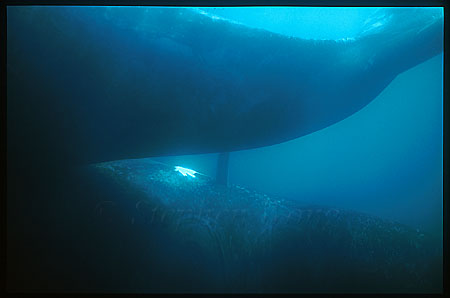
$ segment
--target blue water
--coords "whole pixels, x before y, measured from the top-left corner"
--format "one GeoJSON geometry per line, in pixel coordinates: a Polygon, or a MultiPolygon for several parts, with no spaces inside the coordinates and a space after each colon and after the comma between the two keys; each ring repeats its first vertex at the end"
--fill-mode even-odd
{"type": "MultiPolygon", "coordinates": [[[[218,152],[210,148],[227,147],[227,141],[246,142],[240,135],[245,126],[233,126],[232,116],[259,104],[247,131],[259,133],[272,128],[260,119],[276,119],[279,106],[264,102],[264,91],[293,95],[279,87],[305,83],[293,76],[303,73],[291,68],[271,81],[262,76],[263,83],[273,83],[274,89],[258,88],[258,77],[247,51],[207,51],[211,45],[219,45],[222,37],[265,56],[240,36],[216,36],[213,30],[190,21],[172,24],[166,20],[177,20],[184,12],[170,9],[155,14],[153,7],[8,7],[8,261],[9,289],[21,291],[192,292],[351,291],[440,292],[441,286],[443,219],[443,54],[432,57],[399,74],[378,96],[353,114],[309,134],[269,146],[229,152],[228,188],[215,180],[219,153],[176,155],[172,152],[218,152]],[[227,208],[247,210],[245,216],[223,216],[227,208]],[[231,121],[222,127],[213,121],[226,114],[231,121]],[[234,79],[254,84],[246,89],[230,80],[234,79]],[[183,212],[172,216],[169,211],[181,208],[183,212]],[[216,56],[237,65],[224,65],[216,56]],[[203,32],[207,38],[197,38],[195,32],[203,32]],[[177,219],[184,223],[172,229],[177,219]],[[199,215],[205,208],[213,213],[199,215]]],[[[308,40],[336,40],[343,47],[371,30],[377,30],[376,16],[385,8],[202,7],[185,9],[248,27],[222,27],[265,30],[244,31],[251,36],[261,34],[260,41],[276,50],[271,33],[308,40]]],[[[330,89],[350,79],[366,54],[344,51],[343,63],[358,60],[348,74],[332,72],[340,77],[330,89]]],[[[353,105],[354,101],[337,97],[317,104],[325,115],[345,115],[335,103],[353,105]]],[[[289,64],[291,56],[275,56],[286,63],[266,61],[272,69],[289,64]]],[[[316,63],[323,68],[337,56],[316,63]]],[[[364,94],[361,86],[354,85],[354,94],[364,94]]],[[[281,39],[289,50],[293,39],[281,39]]],[[[435,11],[442,15],[442,8],[422,8],[435,11]]],[[[279,140],[274,132],[266,140],[279,140]]],[[[292,104],[280,98],[280,106],[292,104]]],[[[262,140],[256,137],[247,148],[262,140]]],[[[324,76],[324,90],[330,77],[324,76]]],[[[395,50],[397,44],[386,42],[395,50]]]]}
{"type": "Polygon", "coordinates": [[[354,37],[359,34],[364,23],[370,16],[376,12],[379,8],[368,7],[364,8],[348,7],[323,7],[319,8],[311,7],[255,7],[251,8],[239,7],[222,8],[218,7],[212,8],[206,7],[198,8],[209,14],[221,17],[244,24],[251,27],[263,29],[288,36],[292,36],[307,39],[313,39],[336,40],[354,37]]]}

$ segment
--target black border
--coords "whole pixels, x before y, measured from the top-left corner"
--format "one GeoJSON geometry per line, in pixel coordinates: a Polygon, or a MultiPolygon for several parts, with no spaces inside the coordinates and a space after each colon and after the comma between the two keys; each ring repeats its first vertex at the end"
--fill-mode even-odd
{"type": "MultiPolygon", "coordinates": [[[[1,22],[1,62],[2,66],[0,74],[1,83],[0,96],[2,105],[0,109],[1,119],[1,130],[3,141],[0,150],[5,153],[2,164],[4,168],[1,187],[3,195],[0,195],[1,205],[1,218],[2,230],[0,250],[1,255],[0,266],[2,270],[1,293],[11,296],[30,296],[42,297],[81,296],[89,293],[7,293],[7,287],[6,265],[7,259],[6,255],[7,215],[7,191],[6,187],[7,173],[6,134],[6,120],[7,114],[6,97],[7,93],[6,86],[6,67],[7,6],[24,5],[70,5],[83,6],[87,5],[104,6],[108,5],[117,6],[246,6],[305,6],[328,7],[346,7],[350,6],[369,7],[395,6],[444,7],[444,35],[443,100],[443,250],[443,294],[395,294],[395,296],[413,297],[417,296],[434,297],[448,297],[450,290],[448,272],[450,265],[448,258],[448,231],[450,231],[448,218],[449,214],[449,205],[447,201],[448,193],[447,189],[448,179],[449,160],[446,156],[446,148],[448,148],[449,114],[449,93],[447,83],[448,64],[444,61],[450,61],[446,48],[449,41],[448,32],[449,21],[447,1],[443,0],[324,0],[215,0],[190,0],[186,1],[178,0],[66,0],[6,0],[1,2],[0,18],[1,22]]],[[[315,294],[313,295],[326,297],[333,296],[351,297],[360,296],[394,296],[394,294],[315,294]]],[[[182,294],[188,296],[207,295],[211,294],[182,294]]],[[[95,296],[110,295],[113,293],[102,293],[95,296]]],[[[146,295],[159,295],[161,294],[144,294],[146,295]]],[[[215,295],[229,295],[227,294],[212,294],[215,295]]],[[[115,296],[124,294],[114,294],[115,296]]],[[[133,294],[136,296],[141,294],[133,294]]]]}

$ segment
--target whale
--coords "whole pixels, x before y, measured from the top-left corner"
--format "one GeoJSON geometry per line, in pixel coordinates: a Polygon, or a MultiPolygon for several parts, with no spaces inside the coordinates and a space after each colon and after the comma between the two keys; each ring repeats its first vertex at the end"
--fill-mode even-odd
{"type": "MultiPolygon", "coordinates": [[[[442,253],[436,240],[428,233],[412,227],[364,213],[327,206],[308,205],[280,197],[268,195],[240,185],[223,186],[207,175],[196,172],[189,174],[190,169],[175,167],[149,159],[130,159],[89,165],[85,168],[92,176],[103,181],[113,181],[115,195],[108,195],[103,192],[89,203],[97,207],[91,216],[99,223],[98,238],[102,240],[109,237],[102,229],[112,229],[117,233],[128,234],[108,241],[115,243],[128,239],[130,248],[137,253],[127,255],[125,263],[137,264],[128,269],[132,275],[141,277],[133,286],[146,292],[165,291],[280,293],[331,292],[434,292],[442,286],[440,281],[442,253]],[[145,251],[158,252],[157,246],[178,248],[159,254],[146,254],[145,251]],[[167,272],[167,265],[171,259],[176,259],[177,272],[167,272]]],[[[120,278],[121,284],[126,284],[126,279],[120,278]]]]}
{"type": "Polygon", "coordinates": [[[35,215],[31,223],[32,239],[46,239],[39,245],[22,245],[7,252],[12,261],[11,287],[15,290],[121,292],[155,293],[159,292],[234,293],[302,293],[345,292],[386,293],[391,292],[438,293],[442,287],[442,247],[437,239],[427,232],[369,214],[328,206],[305,205],[289,199],[265,194],[240,185],[223,186],[207,175],[189,169],[157,162],[150,159],[128,159],[88,165],[82,169],[77,183],[67,185],[66,196],[72,196],[63,212],[64,220],[55,221],[56,225],[37,224],[35,215]],[[46,256],[38,258],[40,245],[46,248],[46,256]],[[36,266],[42,273],[38,276],[33,276],[36,266]]]}
{"type": "Polygon", "coordinates": [[[361,109],[379,95],[397,75],[443,51],[443,14],[440,8],[381,8],[368,19],[357,36],[339,40],[314,40],[288,36],[248,26],[189,8],[139,7],[37,7],[9,7],[7,23],[7,141],[9,161],[33,163],[75,165],[131,158],[235,151],[273,145],[300,137],[324,128],[344,119],[361,109]]]}
{"type": "Polygon", "coordinates": [[[358,36],[342,40],[306,40],[250,27],[187,8],[23,6],[7,8],[7,97],[6,101],[7,161],[7,288],[14,291],[209,292],[312,292],[334,291],[439,292],[442,287],[442,253],[434,240],[425,232],[360,213],[329,207],[297,207],[294,203],[236,185],[225,186],[218,181],[189,169],[162,164],[139,158],[170,155],[220,152],[219,161],[226,168],[227,152],[272,145],[303,136],[333,124],[360,110],[378,95],[400,73],[442,52],[443,22],[441,9],[392,8],[380,10],[366,22],[358,36]]]}

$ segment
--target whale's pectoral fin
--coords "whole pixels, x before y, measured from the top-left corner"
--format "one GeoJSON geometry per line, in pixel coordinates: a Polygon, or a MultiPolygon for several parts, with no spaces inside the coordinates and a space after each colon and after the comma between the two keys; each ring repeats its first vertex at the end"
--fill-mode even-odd
{"type": "Polygon", "coordinates": [[[229,156],[229,152],[221,152],[223,153],[219,153],[218,157],[216,175],[216,182],[219,184],[227,186],[228,178],[228,172],[229,156]]]}

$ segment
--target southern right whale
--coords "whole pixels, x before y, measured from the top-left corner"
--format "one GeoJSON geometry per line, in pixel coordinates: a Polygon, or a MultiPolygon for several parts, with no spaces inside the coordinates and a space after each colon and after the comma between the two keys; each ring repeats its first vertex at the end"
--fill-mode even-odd
{"type": "MultiPolygon", "coordinates": [[[[254,224],[254,220],[274,219],[291,208],[270,198],[235,187],[224,188],[205,178],[206,188],[193,187],[171,168],[131,160],[110,164],[112,182],[104,184],[90,177],[77,178],[61,171],[77,164],[136,157],[229,151],[273,144],[309,133],[343,119],[369,102],[398,74],[442,51],[442,12],[438,9],[386,9],[369,21],[358,38],[339,41],[302,40],[244,26],[185,9],[148,8],[8,7],[7,72],[7,104],[8,288],[15,290],[79,290],[83,287],[98,290],[104,285],[120,291],[145,289],[165,291],[177,280],[179,289],[205,289],[205,276],[212,275],[211,282],[222,272],[210,264],[225,264],[225,281],[230,281],[229,289],[259,289],[262,283],[267,291],[305,289],[306,284],[297,284],[299,279],[319,283],[325,280],[328,288],[335,289],[343,285],[338,272],[329,267],[316,267],[330,262],[310,263],[308,252],[317,253],[313,262],[328,252],[319,250],[328,244],[328,250],[340,249],[333,258],[345,266],[349,252],[360,251],[361,263],[353,262],[344,283],[348,290],[355,284],[352,277],[376,276],[359,280],[360,287],[369,280],[371,289],[379,290],[380,279],[388,289],[439,291],[439,253],[432,253],[436,246],[426,244],[420,232],[379,221],[323,209],[308,211],[300,226],[287,222],[275,225],[280,245],[272,246],[269,230],[272,225],[254,224]],[[209,214],[196,217],[196,203],[208,205],[215,216],[227,205],[246,208],[254,213],[234,224],[233,217],[208,227],[209,214]],[[139,224],[128,216],[143,209],[159,207],[161,225],[171,225],[181,218],[183,233],[167,233],[164,226],[139,224]],[[256,261],[250,266],[258,266],[258,259],[242,257],[253,248],[257,254],[278,258],[271,264],[267,262],[262,276],[243,284],[247,260],[256,261]],[[184,203],[193,211],[162,220],[165,211],[184,203]],[[265,246],[245,245],[244,251],[234,249],[260,233],[265,246]],[[143,191],[154,192],[146,201],[133,207],[134,194],[141,195],[143,191]],[[107,202],[95,209],[101,216],[91,216],[93,204],[100,196],[107,202]],[[108,209],[118,205],[111,218],[99,224],[95,219],[108,217],[108,209]],[[292,278],[273,280],[281,269],[285,269],[283,278],[294,272],[292,278]],[[305,254],[295,254],[296,261],[285,257],[300,247],[305,254]],[[188,238],[187,244],[177,248],[180,234],[188,238]],[[293,235],[300,236],[293,244],[290,229],[302,229],[293,235]],[[330,274],[328,279],[316,278],[317,271],[330,274]],[[184,201],[187,189],[197,200],[184,201]],[[263,247],[275,248],[274,253],[264,254],[263,247]],[[360,274],[368,262],[373,270],[360,274]],[[163,179],[152,180],[150,175],[163,174],[163,179]],[[282,210],[264,217],[265,211],[276,211],[279,206],[282,210]],[[352,244],[363,250],[346,250],[352,244]],[[375,233],[366,238],[366,227],[375,233]],[[171,258],[187,252],[187,258],[171,258]],[[301,270],[296,264],[307,265],[308,270],[301,270]],[[339,230],[330,237],[322,233],[339,230]],[[223,228],[232,229],[221,233],[213,233],[223,228]],[[143,182],[137,188],[128,183],[143,182]],[[181,184],[167,186],[167,180],[181,184]],[[198,270],[198,260],[205,265],[198,270]],[[213,249],[203,254],[210,244],[213,249]],[[178,274],[181,267],[186,275],[178,274]]],[[[210,288],[223,291],[223,279],[220,275],[210,288]]]]}
{"type": "Polygon", "coordinates": [[[147,292],[300,292],[432,292],[440,290],[442,253],[437,241],[428,233],[368,214],[324,206],[301,205],[295,202],[261,193],[238,185],[222,186],[209,177],[199,173],[187,176],[172,166],[146,159],[130,159],[96,164],[86,167],[92,179],[113,186],[106,191],[98,191],[96,197],[88,203],[94,211],[85,215],[93,223],[86,233],[94,233],[91,246],[103,248],[111,264],[119,263],[120,272],[115,272],[116,285],[101,280],[108,276],[93,255],[89,255],[90,275],[94,276],[93,288],[104,288],[113,291],[118,288],[147,292]],[[125,249],[120,247],[122,242],[126,242],[125,249]]]}
{"type": "Polygon", "coordinates": [[[371,101],[400,73],[442,52],[443,48],[443,16],[440,8],[382,8],[368,21],[358,36],[344,40],[308,40],[286,36],[260,29],[253,28],[184,8],[124,7],[8,7],[7,99],[8,159],[20,161],[29,156],[31,161],[41,160],[48,164],[79,164],[121,159],[168,155],[225,152],[271,145],[293,139],[328,126],[356,112],[371,101]]]}

